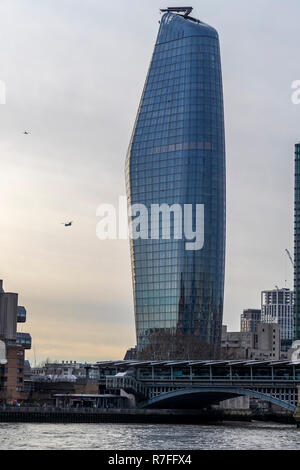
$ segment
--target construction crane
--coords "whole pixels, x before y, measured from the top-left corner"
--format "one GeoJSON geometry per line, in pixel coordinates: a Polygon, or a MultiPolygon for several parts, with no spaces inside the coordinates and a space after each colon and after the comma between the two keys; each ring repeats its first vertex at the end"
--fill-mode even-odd
{"type": "Polygon", "coordinates": [[[294,261],[288,249],[284,250],[286,251],[287,255],[290,260],[293,267],[294,269],[294,261]]]}

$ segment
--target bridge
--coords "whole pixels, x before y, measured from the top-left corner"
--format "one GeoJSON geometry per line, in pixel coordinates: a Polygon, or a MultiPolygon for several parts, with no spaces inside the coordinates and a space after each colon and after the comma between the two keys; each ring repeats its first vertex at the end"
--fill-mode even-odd
{"type": "Polygon", "coordinates": [[[234,397],[245,396],[274,404],[284,409],[295,412],[298,404],[298,386],[300,386],[300,365],[289,361],[248,361],[106,361],[96,363],[92,368],[98,370],[99,383],[108,391],[118,393],[122,390],[135,397],[138,408],[167,409],[193,409],[204,408],[234,397]]]}

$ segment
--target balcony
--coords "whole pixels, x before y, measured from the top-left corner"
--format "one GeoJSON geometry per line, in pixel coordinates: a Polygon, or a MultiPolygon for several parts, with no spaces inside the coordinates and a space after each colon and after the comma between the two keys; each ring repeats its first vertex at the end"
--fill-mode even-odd
{"type": "Polygon", "coordinates": [[[31,335],[27,333],[17,333],[17,335],[16,339],[17,343],[21,345],[24,349],[28,350],[31,349],[32,342],[31,335]]]}
{"type": "Polygon", "coordinates": [[[26,309],[24,307],[20,306],[18,306],[17,315],[17,322],[20,323],[25,323],[26,321],[26,309]]]}

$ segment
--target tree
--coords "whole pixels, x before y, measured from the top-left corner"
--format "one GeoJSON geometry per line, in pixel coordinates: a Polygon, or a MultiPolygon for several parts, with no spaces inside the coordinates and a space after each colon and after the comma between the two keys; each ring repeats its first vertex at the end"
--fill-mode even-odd
{"type": "Polygon", "coordinates": [[[138,360],[209,360],[214,358],[214,348],[204,340],[198,336],[181,330],[171,331],[173,330],[155,329],[149,336],[148,344],[140,351],[138,353],[138,360]]]}

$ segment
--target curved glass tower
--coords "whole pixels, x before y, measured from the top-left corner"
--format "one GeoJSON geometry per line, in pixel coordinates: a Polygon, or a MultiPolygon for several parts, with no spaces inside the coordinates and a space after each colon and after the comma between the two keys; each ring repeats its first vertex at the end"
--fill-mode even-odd
{"type": "MultiPolygon", "coordinates": [[[[186,239],[148,239],[144,237],[131,241],[131,254],[136,328],[138,349],[142,349],[154,332],[164,330],[195,335],[211,345],[217,355],[221,342],[224,287],[226,195],[224,119],[221,65],[218,34],[215,29],[195,19],[168,11],[162,18],[155,48],[142,96],[128,152],[126,166],[126,178],[128,205],[143,204],[150,210],[152,204],[204,205],[204,248],[194,251],[186,251],[186,239]]],[[[149,234],[151,230],[151,219],[149,215],[149,234]]]]}

